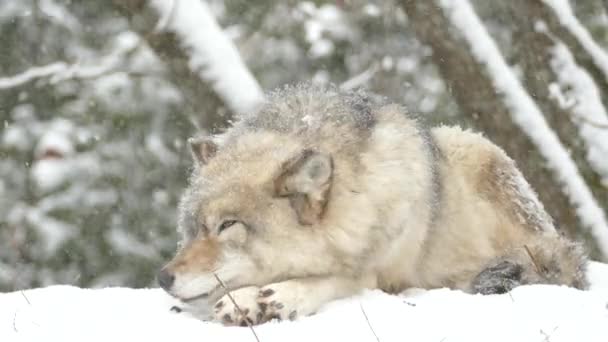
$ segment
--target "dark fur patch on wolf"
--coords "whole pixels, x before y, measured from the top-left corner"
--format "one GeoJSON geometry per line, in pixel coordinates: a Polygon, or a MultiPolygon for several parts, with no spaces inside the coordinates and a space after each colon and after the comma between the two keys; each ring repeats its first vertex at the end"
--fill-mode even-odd
{"type": "Polygon", "coordinates": [[[520,285],[523,273],[523,266],[509,261],[503,261],[495,265],[488,267],[480,272],[474,279],[472,283],[472,288],[473,292],[486,295],[491,294],[500,294],[508,292],[520,285]]]}
{"type": "Polygon", "coordinates": [[[439,218],[441,213],[441,203],[443,190],[442,185],[442,181],[439,166],[440,161],[443,157],[442,153],[438,146],[432,133],[428,128],[422,127],[419,123],[418,128],[428,153],[431,175],[431,187],[430,191],[431,195],[430,202],[431,210],[431,214],[429,226],[433,227],[435,223],[439,218]]]}

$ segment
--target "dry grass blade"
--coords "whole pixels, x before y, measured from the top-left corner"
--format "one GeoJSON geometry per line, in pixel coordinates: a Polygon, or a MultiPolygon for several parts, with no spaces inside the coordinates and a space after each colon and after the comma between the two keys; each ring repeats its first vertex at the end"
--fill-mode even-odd
{"type": "MultiPolygon", "coordinates": [[[[241,315],[241,316],[245,317],[244,313],[243,312],[234,299],[225,285],[223,281],[219,278],[215,272],[212,273],[220,285],[225,291],[226,294],[241,315]]],[[[251,323],[246,319],[245,320],[245,321],[255,338],[257,342],[261,342],[260,341],[251,323]]]]}
{"type": "Polygon", "coordinates": [[[543,273],[542,270],[539,265],[534,256],[527,245],[524,245],[524,249],[525,249],[532,262],[535,267],[535,268],[539,275],[543,273]]]}
{"type": "Polygon", "coordinates": [[[378,342],[380,342],[380,340],[374,330],[364,309],[361,303],[360,302],[360,307],[363,314],[366,320],[367,324],[378,342]]]}

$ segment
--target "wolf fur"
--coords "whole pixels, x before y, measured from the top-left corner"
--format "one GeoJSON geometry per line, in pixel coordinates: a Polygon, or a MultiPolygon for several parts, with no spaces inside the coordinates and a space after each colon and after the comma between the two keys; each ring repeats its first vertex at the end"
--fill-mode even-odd
{"type": "Polygon", "coordinates": [[[262,109],[236,123],[222,135],[191,139],[195,167],[180,206],[179,230],[183,236],[177,254],[162,270],[158,280],[170,294],[195,307],[208,308],[210,317],[226,324],[258,324],[274,318],[289,319],[311,314],[326,302],[355,294],[365,288],[377,288],[393,293],[410,287],[433,288],[448,287],[475,293],[502,293],[522,284],[561,284],[582,289],[587,286],[584,274],[586,259],[580,246],[559,235],[539,200],[514,163],[502,150],[479,134],[456,127],[424,128],[400,106],[373,100],[363,93],[300,85],[285,88],[271,94],[262,109]],[[225,294],[229,291],[238,306],[225,294]]]}

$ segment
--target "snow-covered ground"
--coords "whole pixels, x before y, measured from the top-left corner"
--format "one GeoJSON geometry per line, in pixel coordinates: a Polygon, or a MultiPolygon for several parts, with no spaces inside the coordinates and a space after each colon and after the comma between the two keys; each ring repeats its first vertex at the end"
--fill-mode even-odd
{"type": "MultiPolygon", "coordinates": [[[[555,342],[564,341],[608,341],[608,264],[593,263],[588,274],[593,286],[587,292],[565,287],[540,285],[519,287],[509,294],[488,296],[472,295],[446,289],[430,290],[411,289],[398,296],[377,291],[367,291],[359,296],[327,304],[318,314],[291,322],[271,322],[254,328],[261,342],[280,341],[383,341],[427,341],[432,342],[521,341],[555,342]]],[[[225,327],[216,323],[199,321],[184,313],[176,313],[169,310],[176,302],[159,289],[132,289],[124,288],[84,289],[67,286],[53,286],[44,288],[0,294],[0,341],[198,341],[256,341],[248,327],[225,327]]]]}

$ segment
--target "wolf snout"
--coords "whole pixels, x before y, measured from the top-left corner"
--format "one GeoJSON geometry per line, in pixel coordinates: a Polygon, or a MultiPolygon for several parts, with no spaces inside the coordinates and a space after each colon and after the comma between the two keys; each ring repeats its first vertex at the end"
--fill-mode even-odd
{"type": "Polygon", "coordinates": [[[157,280],[159,284],[165,291],[169,292],[172,287],[175,280],[175,275],[170,272],[166,269],[162,269],[157,275],[157,280]]]}

